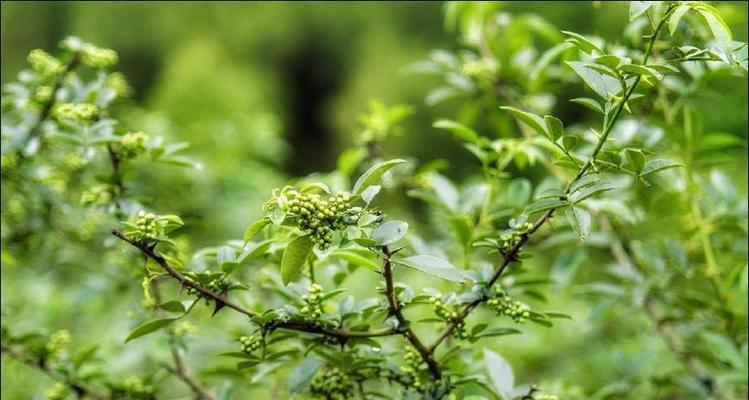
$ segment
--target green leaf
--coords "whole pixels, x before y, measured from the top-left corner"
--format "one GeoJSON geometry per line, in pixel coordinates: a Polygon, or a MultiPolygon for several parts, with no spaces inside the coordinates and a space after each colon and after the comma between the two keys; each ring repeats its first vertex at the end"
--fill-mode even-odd
{"type": "Polygon", "coordinates": [[[574,182],[570,186],[570,192],[571,194],[584,187],[589,186],[595,183],[599,180],[600,176],[596,174],[586,174],[574,182]]]}
{"type": "Polygon", "coordinates": [[[491,350],[484,348],[484,367],[495,389],[505,398],[510,398],[514,384],[514,375],[511,366],[503,357],[491,350]]]}
{"type": "Polygon", "coordinates": [[[552,141],[556,141],[560,137],[564,135],[564,127],[562,121],[555,117],[547,115],[544,118],[546,129],[550,136],[552,141]]]}
{"type": "Polygon", "coordinates": [[[455,211],[458,206],[458,201],[459,195],[457,190],[453,184],[448,179],[441,175],[433,173],[429,175],[432,188],[434,191],[438,199],[451,211],[455,211]]]}
{"type": "Polygon", "coordinates": [[[399,164],[407,162],[405,160],[399,159],[394,159],[388,161],[382,162],[375,165],[370,168],[359,177],[355,183],[353,190],[353,196],[359,196],[367,188],[379,180],[382,175],[390,169],[399,164]]]}
{"type": "Polygon", "coordinates": [[[608,67],[616,69],[623,61],[620,57],[613,55],[603,55],[594,59],[595,63],[604,65],[608,67]]]}
{"type": "Polygon", "coordinates": [[[162,328],[175,321],[179,319],[179,317],[174,317],[170,318],[166,318],[158,319],[146,322],[137,327],[131,331],[125,340],[125,343],[142,336],[146,335],[162,328]]]}
{"type": "Polygon", "coordinates": [[[566,205],[567,203],[557,198],[546,198],[540,199],[534,201],[526,207],[523,213],[526,214],[531,214],[537,212],[544,211],[548,209],[561,207],[566,205]]]}
{"type": "Polygon", "coordinates": [[[380,265],[376,262],[365,256],[354,251],[348,250],[336,250],[332,255],[340,258],[352,264],[357,266],[361,266],[376,272],[380,272],[380,265]]]}
{"type": "Polygon", "coordinates": [[[573,201],[574,204],[581,202],[587,198],[598,194],[607,191],[619,188],[619,185],[614,182],[600,182],[596,184],[585,188],[580,190],[576,195],[573,201]]]}
{"type": "Polygon", "coordinates": [[[718,11],[713,7],[703,3],[693,7],[704,19],[716,40],[720,43],[724,45],[730,44],[732,41],[732,35],[730,29],[721,17],[718,11]]]}
{"type": "Polygon", "coordinates": [[[593,99],[589,98],[576,98],[569,100],[571,102],[582,105],[592,110],[599,112],[600,114],[604,114],[604,110],[602,106],[598,102],[593,99]]]}
{"type": "Polygon", "coordinates": [[[450,120],[446,119],[439,119],[434,122],[432,126],[439,129],[444,129],[449,131],[457,137],[462,140],[469,142],[475,142],[479,139],[479,134],[472,129],[466,126],[455,121],[450,120]]]}
{"type": "Polygon", "coordinates": [[[570,151],[574,149],[579,141],[578,137],[570,135],[564,135],[562,138],[562,147],[569,152],[570,151]]]}
{"type": "Polygon", "coordinates": [[[236,260],[236,252],[234,248],[230,246],[223,246],[218,249],[216,259],[218,265],[221,266],[226,263],[234,263],[236,260]]]}
{"type": "Polygon", "coordinates": [[[714,332],[706,331],[701,333],[701,336],[708,349],[716,358],[729,363],[736,367],[740,367],[742,364],[742,357],[739,350],[736,347],[731,339],[724,334],[714,332]]]}
{"type": "Polygon", "coordinates": [[[601,72],[601,70],[594,68],[590,63],[575,61],[566,62],[573,70],[596,94],[607,100],[613,95],[618,94],[621,90],[621,85],[617,79],[601,72]]]}
{"type": "Polygon", "coordinates": [[[663,77],[661,73],[652,68],[646,66],[633,64],[625,64],[618,68],[620,71],[637,75],[642,75],[651,76],[657,79],[661,79],[663,77]]]}
{"type": "Polygon", "coordinates": [[[408,230],[408,223],[401,221],[388,221],[375,228],[372,234],[372,239],[374,239],[376,244],[382,246],[391,244],[403,238],[408,230]]]}
{"type": "Polygon", "coordinates": [[[164,233],[168,234],[181,227],[185,224],[184,223],[179,216],[175,215],[163,215],[159,216],[159,220],[164,224],[164,233]]]}
{"type": "Polygon", "coordinates": [[[314,182],[314,183],[307,184],[300,189],[299,192],[301,193],[318,192],[322,192],[328,194],[332,193],[331,192],[330,188],[326,184],[318,182],[314,182]]]}
{"type": "Polygon", "coordinates": [[[643,170],[645,162],[645,157],[641,150],[635,149],[625,149],[622,151],[623,157],[621,168],[628,169],[638,174],[643,170]]]}
{"type": "Polygon", "coordinates": [[[668,23],[670,34],[673,35],[677,29],[679,23],[683,16],[691,9],[691,5],[680,5],[674,10],[669,18],[668,23]]]}
{"type": "Polygon", "coordinates": [[[183,313],[185,312],[185,308],[183,304],[179,301],[173,300],[159,305],[159,308],[172,312],[183,313]]]}
{"type": "Polygon", "coordinates": [[[268,225],[272,222],[270,219],[266,217],[256,221],[250,224],[246,229],[243,236],[243,241],[246,243],[250,241],[268,225]]]}
{"type": "Polygon", "coordinates": [[[653,159],[646,162],[639,174],[640,178],[648,175],[654,173],[668,169],[675,168],[683,166],[683,164],[677,162],[672,160],[662,159],[653,159]]]}
{"type": "Polygon", "coordinates": [[[464,277],[460,270],[445,260],[429,255],[416,255],[401,259],[393,259],[392,261],[396,263],[428,274],[436,277],[460,283],[464,282],[464,277]]]}
{"type": "Polygon", "coordinates": [[[655,1],[631,1],[630,3],[629,16],[629,20],[632,21],[647,12],[648,9],[656,3],[655,1]]]}
{"type": "Polygon", "coordinates": [[[547,131],[546,132],[544,119],[539,116],[539,115],[528,112],[523,111],[513,107],[507,106],[501,106],[500,108],[504,110],[508,111],[521,121],[538,133],[546,137],[550,137],[547,131]]]}
{"type": "Polygon", "coordinates": [[[289,377],[288,383],[291,394],[296,396],[302,393],[308,386],[312,379],[320,368],[324,365],[324,360],[314,354],[310,354],[292,371],[289,377]]]}
{"type": "Polygon", "coordinates": [[[295,238],[288,244],[282,256],[281,265],[281,274],[284,285],[286,285],[297,277],[301,271],[314,244],[309,234],[295,238]]]}
{"type": "Polygon", "coordinates": [[[583,241],[589,234],[591,226],[591,214],[587,210],[574,206],[566,209],[565,214],[571,226],[577,235],[580,241],[583,241]]]}
{"type": "Polygon", "coordinates": [[[587,54],[591,54],[595,51],[601,54],[605,53],[595,44],[592,41],[577,33],[568,31],[560,31],[564,34],[570,37],[567,41],[571,42],[587,54]]]}

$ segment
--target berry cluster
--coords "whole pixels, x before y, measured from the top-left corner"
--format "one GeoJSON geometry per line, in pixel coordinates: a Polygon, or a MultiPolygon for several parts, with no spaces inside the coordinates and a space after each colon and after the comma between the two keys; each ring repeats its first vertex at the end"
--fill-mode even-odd
{"type": "Polygon", "coordinates": [[[129,132],[122,136],[119,142],[113,145],[113,149],[120,159],[128,159],[133,158],[143,153],[146,149],[146,145],[150,136],[143,132],[129,132]]]}
{"type": "Polygon", "coordinates": [[[142,243],[155,240],[162,234],[162,228],[156,217],[153,213],[147,213],[143,210],[138,212],[135,224],[135,231],[131,233],[131,237],[135,240],[142,243]]]}
{"type": "Polygon", "coordinates": [[[495,285],[492,289],[492,296],[486,303],[499,315],[506,315],[512,318],[517,323],[523,322],[530,317],[530,310],[528,306],[520,302],[514,300],[502,289],[500,285],[495,285]]]}
{"type": "Polygon", "coordinates": [[[347,400],[353,398],[355,385],[352,380],[342,371],[336,367],[326,368],[321,372],[317,374],[310,384],[310,391],[313,397],[330,400],[347,400]]]}
{"type": "Polygon", "coordinates": [[[66,385],[60,382],[57,382],[51,387],[45,390],[44,395],[44,400],[62,400],[67,397],[69,393],[66,385]]]}
{"type": "Polygon", "coordinates": [[[408,347],[404,356],[404,365],[400,367],[401,372],[408,377],[414,390],[419,391],[423,391],[426,387],[422,377],[423,373],[427,368],[421,357],[415,349],[408,347]]]}
{"type": "Polygon", "coordinates": [[[76,104],[70,103],[64,103],[56,106],[54,114],[58,120],[70,120],[78,122],[89,122],[96,118],[98,113],[98,109],[95,105],[86,103],[80,103],[76,104]]]}
{"type": "Polygon", "coordinates": [[[521,239],[522,235],[527,234],[533,228],[533,224],[529,222],[526,222],[515,227],[510,231],[502,234],[499,239],[499,250],[503,253],[507,252],[518,244],[519,244],[521,239]]]}
{"type": "Polygon", "coordinates": [[[81,47],[81,59],[85,65],[94,68],[107,68],[115,65],[118,61],[118,55],[116,51],[111,49],[102,48],[86,43],[81,47]]]}
{"type": "Polygon", "coordinates": [[[308,294],[301,296],[304,303],[300,310],[300,314],[308,321],[316,321],[322,314],[322,304],[321,297],[322,287],[314,282],[307,289],[308,294]]]}
{"type": "Polygon", "coordinates": [[[71,336],[68,330],[59,330],[52,334],[49,339],[45,347],[48,355],[54,357],[59,357],[61,354],[70,343],[71,339],[71,336]]]}
{"type": "Polygon", "coordinates": [[[105,184],[99,184],[92,187],[82,193],[81,196],[80,201],[83,206],[102,206],[110,204],[112,200],[112,191],[109,185],[105,184]]]}
{"type": "Polygon", "coordinates": [[[321,249],[327,248],[332,242],[334,232],[343,230],[349,225],[356,223],[356,218],[350,207],[350,197],[347,193],[339,192],[336,196],[332,196],[325,200],[317,194],[309,194],[292,191],[287,194],[289,201],[281,204],[282,210],[296,217],[299,228],[310,232],[313,241],[319,245],[321,249]]]}
{"type": "Polygon", "coordinates": [[[238,339],[241,345],[242,351],[247,354],[251,354],[252,353],[261,347],[263,342],[261,337],[257,335],[251,336],[243,336],[238,339]]]}
{"type": "Polygon", "coordinates": [[[57,75],[63,72],[65,68],[63,64],[55,57],[40,49],[35,49],[30,52],[27,59],[34,71],[45,77],[57,75]]]}
{"type": "MultiPolygon", "coordinates": [[[[434,312],[438,317],[447,322],[451,322],[457,319],[459,313],[454,308],[445,304],[442,300],[433,296],[429,298],[429,302],[434,306],[434,312]]],[[[453,331],[453,336],[459,339],[467,339],[469,336],[463,321],[460,321],[453,331]]]]}

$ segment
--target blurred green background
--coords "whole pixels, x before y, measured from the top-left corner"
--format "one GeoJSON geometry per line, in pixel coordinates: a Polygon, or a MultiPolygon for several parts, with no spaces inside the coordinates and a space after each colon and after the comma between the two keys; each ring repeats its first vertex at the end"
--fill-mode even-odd
{"type": "MultiPolygon", "coordinates": [[[[424,96],[435,83],[429,78],[404,76],[403,67],[424,58],[432,48],[459,49],[459,42],[444,27],[441,2],[368,2],[342,3],[282,2],[260,3],[227,2],[2,2],[1,82],[9,83],[26,64],[26,54],[35,47],[53,51],[60,39],[71,34],[120,53],[120,68],[136,91],[132,104],[120,110],[127,126],[192,144],[188,155],[205,166],[201,171],[167,168],[154,171],[140,169],[132,191],[150,197],[155,211],[183,215],[194,248],[240,237],[247,223],[258,216],[271,191],[293,177],[334,168],[338,153],[354,142],[361,129],[357,121],[371,99],[415,105],[416,113],[405,123],[405,134],[389,146],[392,155],[411,155],[423,161],[444,157],[455,167],[446,173],[457,179],[472,168],[466,151],[458,150],[454,140],[430,126],[437,117],[454,117],[460,105],[451,101],[432,108],[424,105],[424,96]]],[[[626,330],[637,330],[642,320],[622,329],[586,323],[590,305],[576,304],[572,295],[562,301],[582,323],[568,324],[543,334],[509,338],[510,359],[523,379],[566,377],[589,373],[609,360],[603,351],[564,371],[566,361],[587,350],[583,335],[609,337],[623,348],[621,368],[652,368],[644,354],[661,343],[627,342],[626,330]],[[541,354],[535,350],[547,340],[566,343],[541,354]]],[[[50,280],[32,283],[37,277],[25,276],[19,287],[33,288],[38,298],[24,305],[14,320],[24,321],[27,329],[37,324],[53,327],[64,322],[77,335],[86,326],[90,337],[127,332],[127,320],[105,328],[84,319],[82,313],[124,315],[138,297],[138,287],[120,288],[124,301],[114,304],[95,302],[90,298],[107,293],[101,277],[88,277],[83,285],[91,289],[83,298],[72,298],[50,280]]],[[[538,13],[556,27],[616,40],[627,23],[627,3],[579,2],[564,4],[514,2],[501,6],[510,13],[538,13]]],[[[712,130],[747,135],[747,88],[729,80],[716,83],[716,96],[707,99],[713,110],[705,124],[712,130]]],[[[738,40],[747,41],[747,14],[745,5],[718,5],[738,40]]],[[[742,154],[733,168],[742,193],[746,193],[746,154],[742,154]]],[[[133,343],[131,353],[108,363],[131,367],[138,361],[137,351],[149,348],[133,343]]],[[[3,382],[28,379],[27,370],[3,368],[3,382]]],[[[624,373],[615,369],[600,373],[599,378],[624,373]]],[[[3,307],[19,302],[3,294],[3,307]]],[[[576,121],[578,114],[561,115],[560,119],[576,121]]],[[[123,348],[116,337],[107,347],[123,348]]],[[[204,356],[221,350],[206,348],[204,356]]],[[[8,293],[10,283],[3,282],[3,292],[8,293]]],[[[201,335],[211,335],[210,326],[201,335]]]]}

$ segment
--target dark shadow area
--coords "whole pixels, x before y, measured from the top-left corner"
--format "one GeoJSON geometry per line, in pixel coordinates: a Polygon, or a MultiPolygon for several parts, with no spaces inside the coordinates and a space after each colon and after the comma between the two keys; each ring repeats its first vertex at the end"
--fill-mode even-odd
{"type": "Polygon", "coordinates": [[[287,113],[286,128],[286,138],[293,152],[287,161],[286,170],[292,175],[305,175],[315,171],[325,170],[329,168],[330,160],[335,158],[332,152],[334,139],[332,129],[328,121],[326,106],[337,92],[345,75],[344,61],[340,52],[330,46],[330,42],[312,32],[288,53],[281,56],[279,62],[279,74],[287,89],[286,109],[287,113]]]}

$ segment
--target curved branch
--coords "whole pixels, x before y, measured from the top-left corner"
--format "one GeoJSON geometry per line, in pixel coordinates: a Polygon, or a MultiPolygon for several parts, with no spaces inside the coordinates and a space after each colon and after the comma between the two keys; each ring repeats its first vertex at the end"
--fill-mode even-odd
{"type": "Polygon", "coordinates": [[[435,380],[440,380],[442,376],[441,368],[435,359],[432,351],[423,344],[410,327],[410,323],[405,317],[402,312],[401,306],[397,299],[394,288],[392,266],[390,259],[391,254],[386,245],[382,250],[386,257],[383,266],[382,273],[386,286],[385,293],[391,314],[395,316],[398,321],[401,330],[400,332],[413,346],[418,352],[428,367],[430,372],[435,380]]]}
{"type": "MultiPolygon", "coordinates": [[[[569,195],[572,185],[586,175],[595,162],[598,155],[606,141],[615,123],[619,117],[627,102],[639,84],[642,75],[637,76],[616,106],[614,113],[605,125],[604,129],[590,157],[580,169],[574,178],[565,187],[563,199],[569,195]]],[[[517,244],[504,253],[502,261],[495,270],[487,284],[488,289],[492,287],[500,277],[510,262],[514,261],[521,247],[528,241],[529,237],[548,221],[559,207],[549,209],[534,223],[532,228],[527,233],[523,234],[517,244]]],[[[478,305],[487,300],[486,298],[480,298],[470,303],[459,313],[458,317],[452,320],[429,348],[429,352],[433,354],[436,349],[465,319],[478,305]]],[[[647,64],[655,42],[674,6],[671,4],[651,36],[642,60],[641,65],[647,64]]]]}
{"type": "MultiPolygon", "coordinates": [[[[122,232],[114,229],[111,233],[139,250],[145,255],[154,261],[172,277],[176,280],[184,287],[188,287],[198,292],[200,296],[213,301],[221,307],[227,307],[236,311],[250,318],[256,318],[259,314],[230,301],[226,295],[218,294],[189,279],[174,268],[161,256],[155,253],[154,246],[148,246],[140,243],[130,238],[122,232]]],[[[307,323],[290,321],[274,321],[268,324],[270,327],[316,334],[331,336],[343,341],[353,338],[364,338],[388,336],[399,334],[395,329],[385,329],[370,331],[354,331],[350,330],[329,328],[307,323]]]]}
{"type": "Polygon", "coordinates": [[[67,380],[56,373],[42,360],[12,348],[3,344],[0,349],[2,354],[6,354],[7,356],[36,369],[47,375],[54,380],[62,383],[69,387],[79,398],[85,398],[87,397],[98,400],[106,400],[111,399],[111,397],[101,393],[79,382],[67,380]]]}

